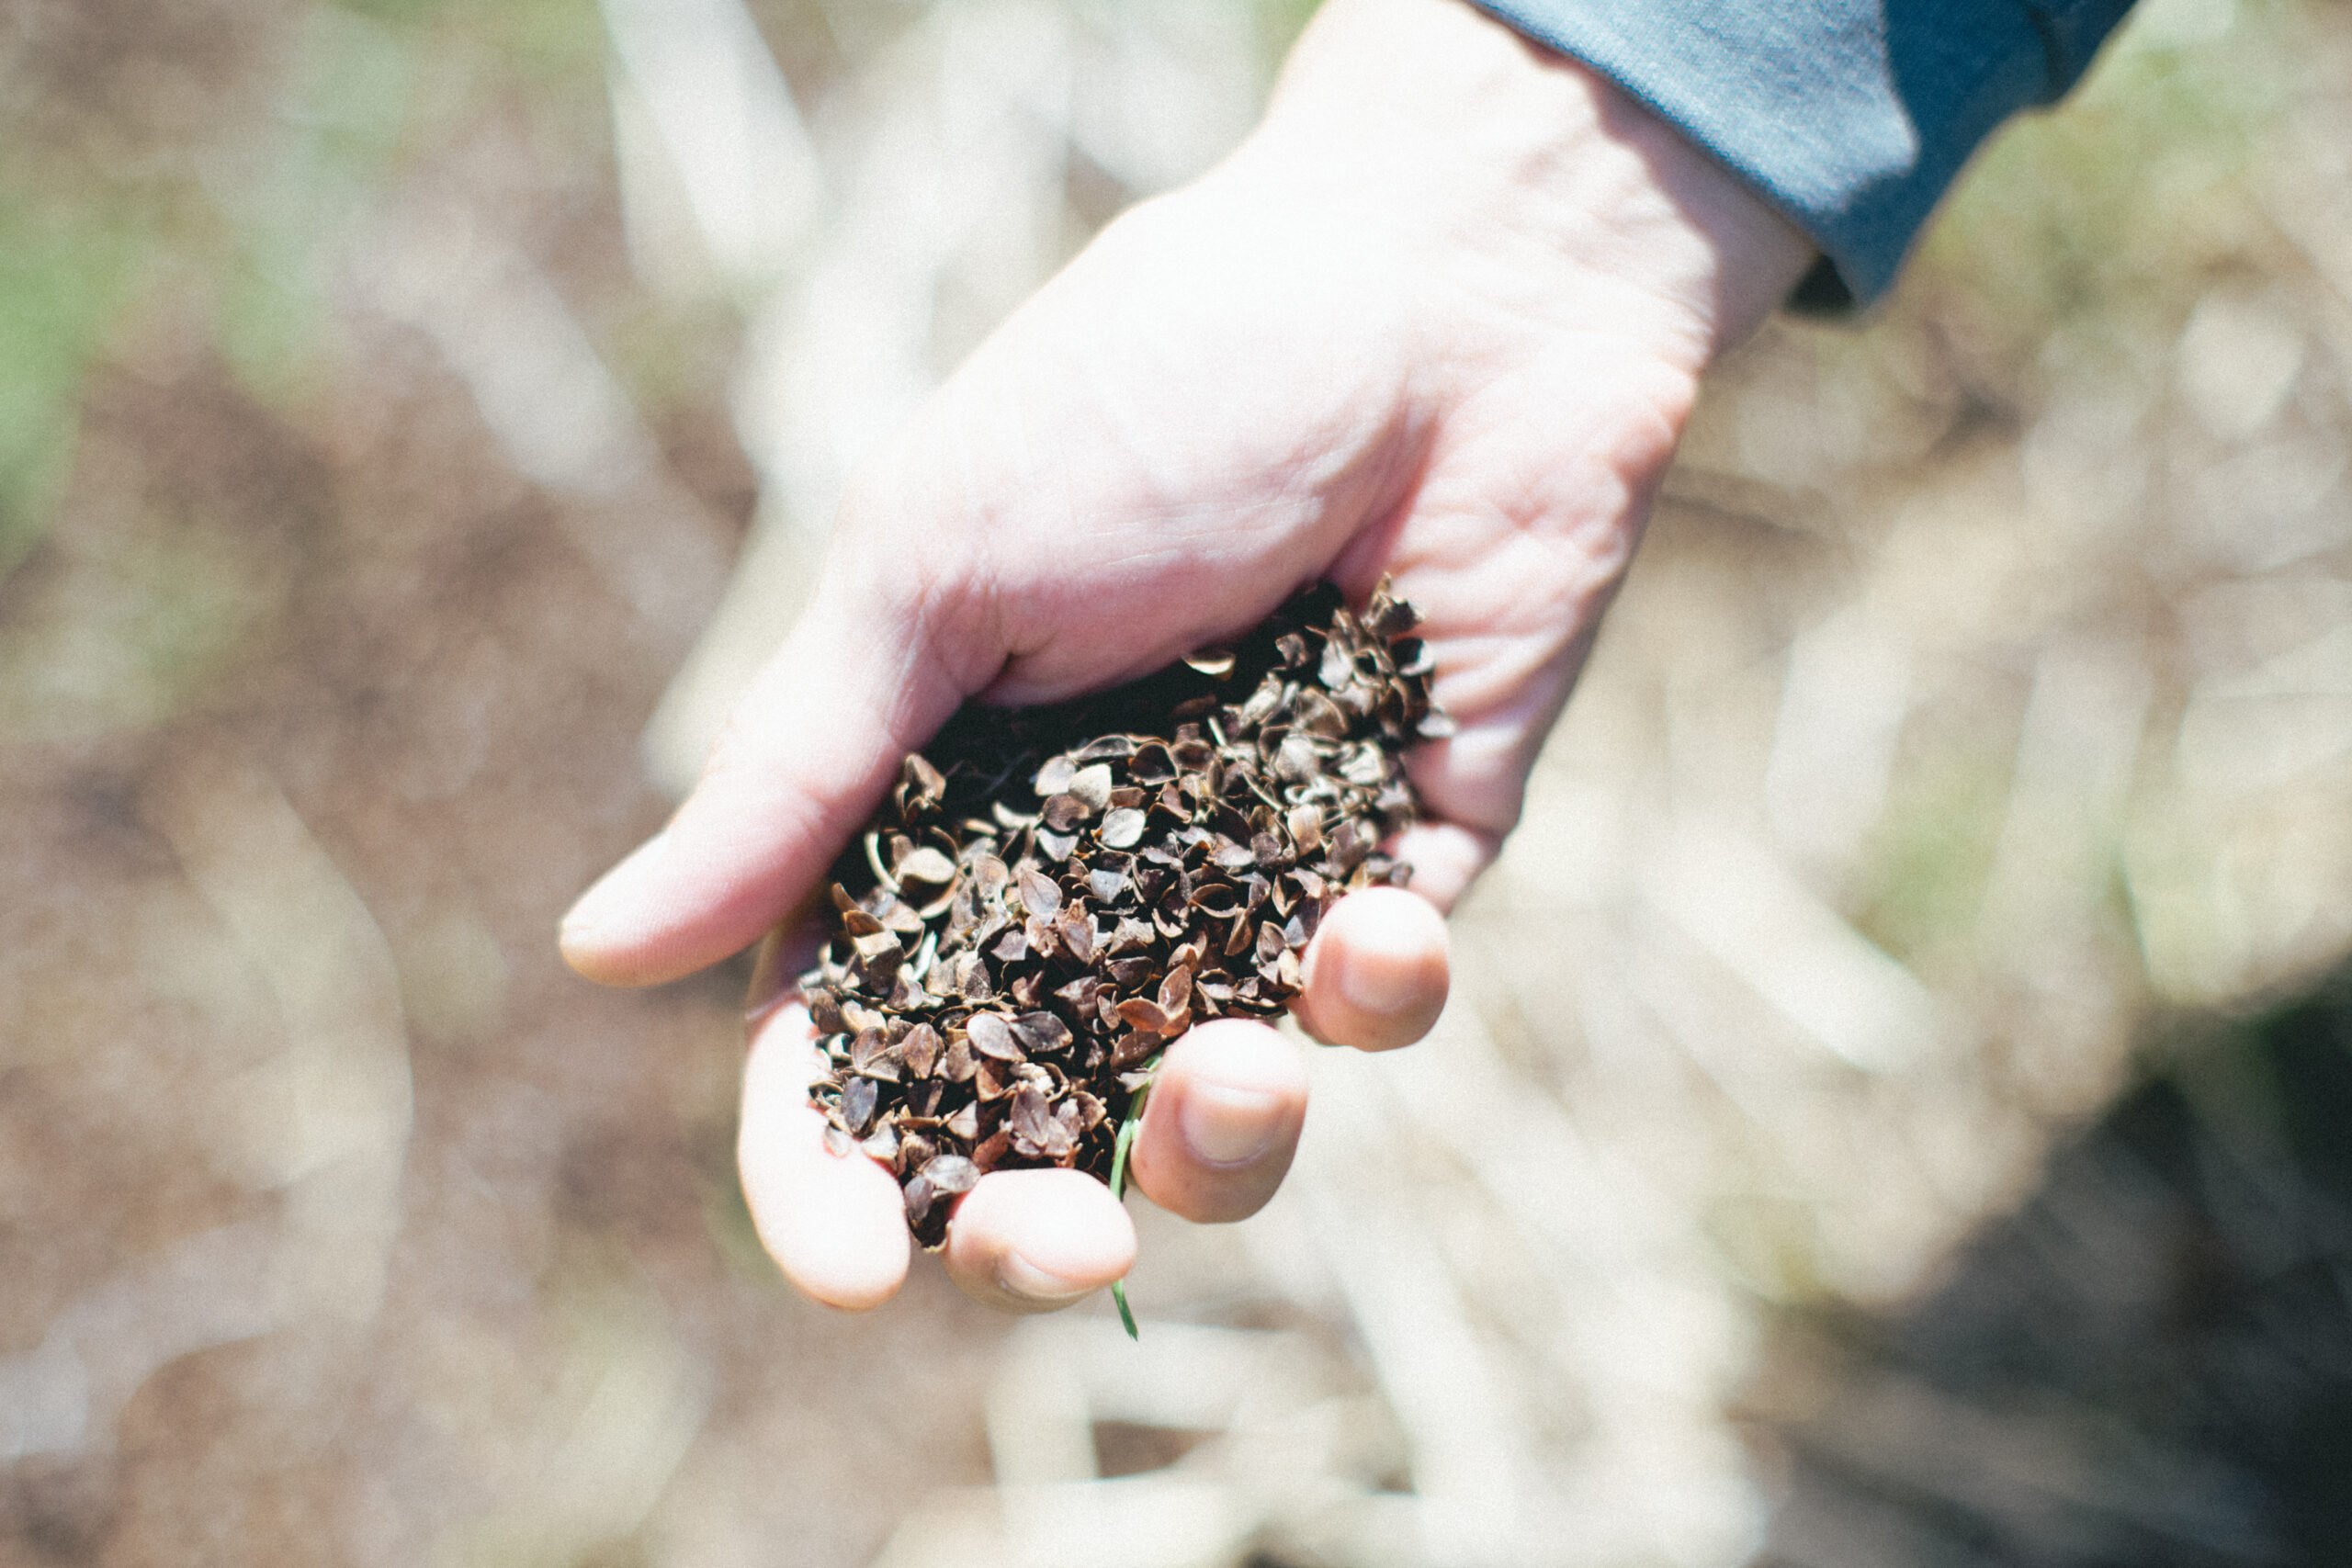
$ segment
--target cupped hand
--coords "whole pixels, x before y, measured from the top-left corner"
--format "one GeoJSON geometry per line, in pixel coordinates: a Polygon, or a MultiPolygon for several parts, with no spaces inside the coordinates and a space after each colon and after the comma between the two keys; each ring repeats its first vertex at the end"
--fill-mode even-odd
{"type": "MultiPolygon", "coordinates": [[[[996,333],[851,489],[810,609],[746,694],[696,788],[667,828],[588,892],[564,924],[565,955],[590,978],[631,985],[673,978],[741,949],[798,907],[897,773],[961,701],[1046,702],[1134,677],[1254,625],[1298,586],[1327,576],[1359,601],[1384,572],[1419,610],[1454,734],[1408,759],[1429,817],[1397,846],[1427,906],[1390,890],[1354,895],[1332,912],[1311,948],[1301,1019],[1323,1039],[1370,1047],[1404,1043],[1428,1029],[1444,995],[1443,908],[1490,859],[1517,817],[1527,774],[1628,561],[1710,357],[1761,318],[1811,260],[1807,243],[1736,180],[1579,65],[1533,48],[1459,0],[1332,0],[1302,40],[1260,130],[1209,176],[1122,217],[996,333]]],[[[787,1003],[759,1017],[746,1083],[741,1167],[763,1237],[796,1283],[837,1306],[869,1306],[897,1288],[908,1249],[894,1181],[864,1156],[829,1156],[805,1092],[815,1065],[806,1015],[787,1003]]],[[[1134,1161],[1146,1195],[1189,1218],[1237,1219],[1264,1202],[1287,1166],[1305,1107],[1304,1066],[1268,1027],[1227,1021],[1197,1028],[1167,1053],[1134,1161]]],[[[991,1174],[961,1201],[945,1251],[951,1274],[979,1299],[1016,1309],[1059,1305],[1123,1274],[1135,1247],[1124,1212],[1091,1177],[1049,1171],[991,1174]]]]}
{"type": "MultiPolygon", "coordinates": [[[[854,1311],[876,1305],[899,1288],[910,1252],[898,1179],[862,1153],[838,1157],[823,1148],[823,1118],[809,1103],[808,1087],[823,1070],[813,1027],[788,980],[799,968],[782,935],[771,935],[759,966],[739,1136],[739,1157],[747,1200],[763,1243],[790,1280],[814,1299],[854,1311]]],[[[1306,1113],[1306,1071],[1298,1048],[1261,1021],[1227,1018],[1190,1030],[1162,1055],[1129,1166],[1134,1184],[1157,1204],[1184,1218],[1207,1223],[1242,1219],[1266,1202],[1288,1168],[1306,1113]]],[[[1135,1257],[1136,1235],[1125,1211],[1099,1180],[1080,1172],[1054,1169],[991,1173],[962,1200],[950,1225],[944,1260],[956,1284],[978,1301],[1007,1310],[1034,1312],[1064,1306],[1123,1276],[1135,1257]]],[[[1324,1040],[1374,1050],[1409,1043],[1427,1030],[1445,998],[1445,934],[1442,919],[1425,900],[1396,888],[1373,888],[1336,906],[1307,949],[1301,1014],[1324,1040]]]]}

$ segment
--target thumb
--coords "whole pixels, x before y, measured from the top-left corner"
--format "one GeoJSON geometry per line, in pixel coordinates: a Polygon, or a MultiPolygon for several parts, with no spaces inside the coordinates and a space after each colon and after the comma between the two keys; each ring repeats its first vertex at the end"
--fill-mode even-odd
{"type": "Polygon", "coordinates": [[[665,829],[617,864],[582,896],[563,920],[560,942],[566,960],[586,978],[610,985],[647,985],[673,979],[727,957],[758,939],[808,895],[894,779],[904,753],[921,747],[973,688],[992,675],[1001,656],[976,659],[978,679],[967,685],[935,637],[924,594],[909,600],[847,588],[829,574],[803,617],[741,697],[696,786],[665,829]]]}

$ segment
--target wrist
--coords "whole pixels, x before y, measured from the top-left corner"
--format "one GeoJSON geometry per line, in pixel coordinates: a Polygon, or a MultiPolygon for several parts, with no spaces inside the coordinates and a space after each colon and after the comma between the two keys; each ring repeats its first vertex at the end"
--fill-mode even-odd
{"type": "Polygon", "coordinates": [[[1532,320],[1589,321],[1602,301],[1617,321],[1691,374],[1761,322],[1802,276],[1815,254],[1812,243],[1746,183],[1583,63],[1532,42],[1464,0],[1329,0],[1292,55],[1264,121],[1227,168],[1230,178],[1264,185],[1261,198],[1317,212],[1351,232],[1385,237],[1423,274],[1450,280],[1478,304],[1532,320]]]}

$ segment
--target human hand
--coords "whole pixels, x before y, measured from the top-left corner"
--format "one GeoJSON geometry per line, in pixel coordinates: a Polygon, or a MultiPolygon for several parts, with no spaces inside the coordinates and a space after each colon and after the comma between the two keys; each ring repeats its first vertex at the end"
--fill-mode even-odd
{"type": "MultiPolygon", "coordinates": [[[[1384,571],[1419,610],[1455,734],[1408,760],[1430,818],[1397,846],[1431,906],[1451,905],[1516,820],[1526,776],[1630,556],[1708,361],[1782,298],[1811,257],[1808,243],[1738,182],[1577,64],[1532,48],[1459,0],[1332,0],[1302,41],[1260,130],[1203,181],[1125,214],[989,341],[851,490],[811,608],[747,694],[698,786],[667,829],[591,889],[565,923],[565,954],[590,978],[629,985],[673,978],[743,947],[797,907],[914,750],[963,700],[1046,702],[1138,675],[1253,625],[1301,583],[1328,576],[1360,602],[1384,571]]],[[[805,1093],[814,1065],[806,1017],[788,1000],[756,1016],[743,1118],[742,1172],[763,1237],[796,1283],[833,1305],[866,1307],[895,1291],[908,1258],[895,1182],[869,1160],[825,1155],[805,1093]]],[[[1231,1021],[1199,1028],[1169,1049],[1135,1156],[1136,1183],[1156,1201],[1195,1219],[1237,1219],[1265,1201],[1286,1168],[1304,1111],[1304,1066],[1270,1028],[1231,1021]]],[[[1091,1177],[1046,1170],[992,1174],[962,1201],[946,1247],[950,1274],[978,1298],[1019,1310],[1062,1304],[1125,1273],[1135,1244],[1125,1212],[1091,1177]]],[[[1408,1043],[1433,1022],[1446,984],[1442,924],[1410,896],[1374,890],[1343,901],[1310,946],[1302,1021],[1327,1040],[1373,1047],[1408,1043]]],[[[775,938],[755,1001],[766,1006],[789,973],[775,938]]]]}
{"type": "MultiPolygon", "coordinates": [[[[899,1180],[874,1159],[827,1153],[822,1115],[809,1104],[809,1084],[824,1071],[813,1027],[790,979],[808,967],[816,943],[770,936],[757,971],[738,1154],[748,1200],[763,1240],[792,1279],[815,1298],[859,1309],[887,1299],[902,1280],[910,1256],[899,1180]]],[[[1261,1207],[1284,1175],[1306,1112],[1306,1081],[1300,1054],[1262,1022],[1230,1017],[1190,1030],[1162,1054],[1128,1169],[1135,1183],[1163,1208],[1200,1223],[1239,1219],[1261,1207]]],[[[1072,1170],[1002,1171],[984,1177],[954,1214],[943,1257],[951,1277],[976,1300],[1013,1311],[1061,1306],[1125,1274],[1136,1247],[1127,1213],[1099,1179],[1072,1170]]],[[[1299,1013],[1318,1033],[1374,1049],[1410,1043],[1427,1030],[1445,998],[1444,929],[1428,902],[1401,889],[1375,886],[1334,906],[1307,951],[1299,1013]]]]}

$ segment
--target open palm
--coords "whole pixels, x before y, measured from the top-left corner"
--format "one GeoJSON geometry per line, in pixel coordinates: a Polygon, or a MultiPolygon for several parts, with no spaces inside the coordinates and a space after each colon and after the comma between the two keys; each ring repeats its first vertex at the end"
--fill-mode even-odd
{"type": "MultiPolygon", "coordinates": [[[[1430,817],[1400,847],[1428,903],[1388,890],[1355,895],[1332,912],[1309,952],[1302,1021],[1323,1039],[1379,1049],[1419,1037],[1445,996],[1444,908],[1490,858],[1517,817],[1526,776],[1627,562],[1709,358],[1780,296],[1807,259],[1804,243],[1736,183],[1576,64],[1533,50],[1456,0],[1335,0],[1302,43],[1264,126],[1209,177],[1124,216],[983,346],[852,490],[810,610],[746,695],[697,788],[671,826],[584,897],[565,929],[566,955],[592,978],[639,984],[690,973],[775,929],[808,892],[913,750],[964,701],[1047,702],[1140,674],[1256,623],[1297,587],[1326,576],[1360,600],[1384,572],[1419,607],[1455,734],[1408,760],[1430,817]]],[[[806,1018],[782,991],[789,943],[779,934],[764,966],[744,1110],[743,1173],[764,1238],[797,1283],[835,1305],[866,1306],[894,1291],[908,1263],[895,1181],[869,1160],[826,1156],[805,1092],[817,1066],[806,1018]]],[[[1286,1168],[1305,1107],[1304,1065],[1270,1028],[1232,1021],[1201,1028],[1170,1047],[1136,1154],[1136,1180],[1154,1201],[1196,1220],[1235,1219],[1262,1204],[1286,1168]]],[[[1098,1182],[1067,1170],[994,1174],[965,1199],[950,1230],[948,1267],[967,1292],[1014,1309],[1062,1304],[1125,1272],[1135,1246],[1126,1217],[1098,1182]]]]}

